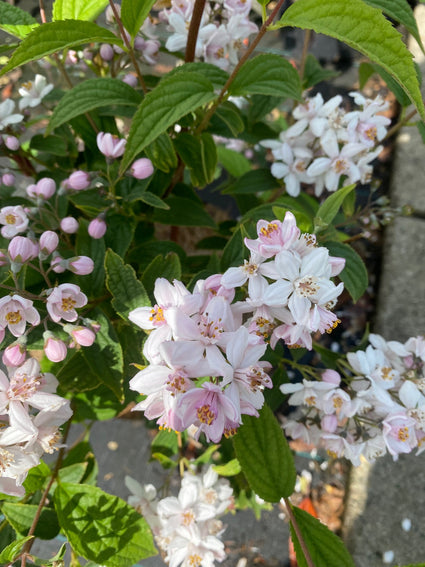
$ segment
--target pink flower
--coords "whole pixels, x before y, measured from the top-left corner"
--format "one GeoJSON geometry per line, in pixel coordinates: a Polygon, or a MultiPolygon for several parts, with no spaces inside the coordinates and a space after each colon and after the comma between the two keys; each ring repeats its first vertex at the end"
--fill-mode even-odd
{"type": "Polygon", "coordinates": [[[12,297],[6,296],[0,299],[0,327],[4,328],[8,327],[11,333],[16,337],[21,336],[25,331],[26,324],[27,322],[34,326],[39,324],[40,320],[39,314],[33,306],[33,302],[18,295],[13,295],[12,297]]]}
{"type": "Polygon", "coordinates": [[[39,241],[40,251],[46,256],[50,255],[51,253],[55,251],[59,243],[59,238],[56,232],[48,230],[41,234],[39,241]]]}
{"type": "Polygon", "coordinates": [[[29,196],[34,198],[36,197],[40,197],[44,199],[48,199],[53,196],[56,190],[56,184],[54,180],[50,178],[42,178],[35,184],[29,186],[26,191],[29,196]]]}
{"type": "Polygon", "coordinates": [[[14,367],[22,365],[25,361],[26,357],[26,347],[22,344],[16,343],[8,346],[4,351],[2,356],[2,360],[5,365],[10,367],[14,367]]]}
{"type": "Polygon", "coordinates": [[[87,172],[81,171],[74,171],[69,177],[66,181],[66,187],[78,191],[87,189],[90,185],[91,181],[90,176],[87,172]]]}
{"type": "Polygon", "coordinates": [[[265,258],[270,258],[282,250],[287,249],[298,239],[300,232],[296,224],[296,220],[294,216],[291,212],[287,212],[283,222],[276,220],[269,222],[262,220],[258,221],[257,226],[258,239],[254,240],[245,238],[245,244],[251,252],[256,252],[265,258]]]}
{"type": "Polygon", "coordinates": [[[78,285],[64,283],[48,291],[47,306],[47,310],[52,320],[57,323],[62,319],[69,322],[77,321],[78,315],[75,309],[81,307],[87,304],[87,298],[85,294],[81,292],[78,285]]]}
{"type": "Polygon", "coordinates": [[[47,358],[53,362],[61,362],[66,358],[67,354],[67,346],[62,340],[58,339],[53,336],[49,336],[44,344],[44,351],[47,358]]]}
{"type": "Polygon", "coordinates": [[[29,238],[21,236],[15,236],[10,242],[8,248],[8,253],[10,258],[13,262],[20,263],[24,263],[28,261],[37,257],[39,249],[38,250],[38,245],[29,238]]]}
{"type": "Polygon", "coordinates": [[[95,239],[99,239],[103,237],[107,229],[107,226],[105,222],[101,217],[97,217],[90,222],[88,228],[88,232],[91,237],[95,239]]]}
{"type": "Polygon", "coordinates": [[[94,263],[92,259],[86,256],[78,256],[68,260],[68,269],[74,273],[78,275],[88,275],[93,271],[94,267],[94,263]]]}
{"type": "Polygon", "coordinates": [[[14,185],[15,183],[15,176],[11,173],[7,173],[3,175],[2,180],[3,185],[10,187],[14,185]]]}
{"type": "Polygon", "coordinates": [[[418,441],[416,436],[415,429],[416,421],[412,417],[408,417],[405,413],[400,412],[394,414],[388,415],[383,422],[383,434],[389,453],[395,457],[401,453],[408,453],[412,451],[412,449],[418,445],[418,441]]]}
{"type": "Polygon", "coordinates": [[[20,147],[19,139],[14,136],[7,136],[5,140],[5,144],[8,149],[12,151],[17,151],[20,147]]]}
{"type": "Polygon", "coordinates": [[[73,217],[64,217],[60,222],[60,227],[63,232],[70,234],[77,232],[79,225],[78,220],[73,217]]]}
{"type": "Polygon", "coordinates": [[[125,150],[126,141],[125,139],[121,139],[117,136],[109,133],[100,132],[97,136],[97,144],[99,149],[105,157],[112,158],[116,158],[122,156],[125,150]]]}
{"type": "Polygon", "coordinates": [[[130,169],[131,175],[137,179],[144,179],[149,177],[153,174],[154,170],[153,164],[150,159],[146,158],[140,158],[133,163],[130,169]]]}
{"type": "Polygon", "coordinates": [[[2,236],[9,239],[14,237],[16,235],[27,230],[29,220],[21,205],[16,206],[9,206],[3,207],[0,211],[0,224],[4,225],[1,230],[2,236]]]}
{"type": "Polygon", "coordinates": [[[65,326],[64,330],[70,333],[70,334],[74,340],[78,345],[87,347],[92,345],[96,338],[96,334],[90,329],[86,327],[78,326],[80,327],[69,326],[65,326]]]}

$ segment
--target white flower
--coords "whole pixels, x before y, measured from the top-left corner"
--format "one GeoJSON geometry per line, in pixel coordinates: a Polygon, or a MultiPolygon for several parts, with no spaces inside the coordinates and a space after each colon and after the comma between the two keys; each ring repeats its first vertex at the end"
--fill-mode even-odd
{"type": "Polygon", "coordinates": [[[6,99],[4,102],[0,103],[0,131],[9,125],[18,123],[22,121],[24,117],[20,114],[13,114],[14,109],[15,105],[14,101],[10,99],[6,99]]]}
{"type": "Polygon", "coordinates": [[[41,100],[55,87],[51,84],[47,84],[46,78],[42,75],[36,74],[34,82],[30,81],[26,83],[25,82],[19,90],[19,94],[23,97],[19,102],[19,106],[20,110],[24,109],[28,107],[34,107],[40,104],[41,100]]]}

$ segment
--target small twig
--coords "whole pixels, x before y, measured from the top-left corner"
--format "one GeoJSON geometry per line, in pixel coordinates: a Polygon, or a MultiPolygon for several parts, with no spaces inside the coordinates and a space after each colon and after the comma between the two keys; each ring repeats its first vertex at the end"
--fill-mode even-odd
{"type": "Polygon", "coordinates": [[[299,70],[299,74],[301,81],[303,80],[305,69],[306,58],[308,53],[311,37],[311,33],[312,33],[310,29],[305,30],[305,31],[303,47],[299,70]]]}
{"type": "Polygon", "coordinates": [[[132,62],[142,89],[145,94],[149,91],[147,88],[136,59],[133,48],[129,40],[128,39],[126,31],[123,25],[113,0],[109,0],[109,3],[113,12],[116,21],[119,28],[120,34],[128,50],[129,55],[132,62]]]}
{"type": "Polygon", "coordinates": [[[191,19],[189,28],[185,56],[185,62],[193,62],[195,57],[196,47],[200,25],[202,18],[205,6],[206,0],[195,0],[191,19]]]}
{"type": "Polygon", "coordinates": [[[315,567],[305,542],[304,540],[292,509],[292,506],[288,498],[284,498],[285,505],[287,510],[290,521],[294,529],[308,567],[315,567]]]}
{"type": "MultiPolygon", "coordinates": [[[[62,462],[65,453],[66,447],[62,447],[59,451],[58,458],[50,480],[42,496],[35,515],[27,536],[33,536],[42,512],[44,506],[49,492],[58,475],[62,462]]],[[[22,551],[21,563],[21,567],[25,567],[27,557],[36,538],[33,538],[26,542],[22,551]]],[[[71,420],[69,420],[65,427],[63,438],[63,443],[65,444],[70,430],[71,420]]]]}
{"type": "Polygon", "coordinates": [[[44,0],[39,0],[39,4],[40,16],[42,23],[46,23],[47,22],[44,5],[44,0]]]}
{"type": "Polygon", "coordinates": [[[414,109],[406,116],[405,116],[403,120],[402,120],[387,131],[387,133],[381,142],[382,142],[390,138],[400,129],[416,115],[417,111],[418,110],[414,109]]]}

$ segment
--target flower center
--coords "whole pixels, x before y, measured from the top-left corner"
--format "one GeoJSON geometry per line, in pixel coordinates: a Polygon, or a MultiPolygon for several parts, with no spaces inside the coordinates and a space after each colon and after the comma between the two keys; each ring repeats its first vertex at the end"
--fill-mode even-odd
{"type": "Polygon", "coordinates": [[[365,135],[369,140],[373,141],[376,139],[377,135],[377,129],[375,126],[371,126],[365,130],[365,135]]]}
{"type": "Polygon", "coordinates": [[[5,319],[7,320],[8,324],[14,325],[19,323],[22,319],[22,317],[20,311],[14,311],[16,312],[11,311],[6,314],[5,319]]]}
{"type": "Polygon", "coordinates": [[[347,168],[347,164],[346,160],[341,158],[342,159],[337,159],[334,165],[334,169],[336,173],[342,174],[346,172],[347,168]]]}
{"type": "Polygon", "coordinates": [[[17,219],[17,218],[14,214],[10,213],[6,215],[5,214],[5,219],[7,224],[12,225],[16,223],[17,219]]]}
{"type": "Polygon", "coordinates": [[[184,526],[188,526],[194,522],[195,518],[195,517],[192,511],[190,510],[188,510],[182,513],[182,523],[184,526]]]}
{"type": "Polygon", "coordinates": [[[403,442],[407,441],[409,437],[408,427],[404,426],[406,427],[403,427],[399,428],[398,433],[397,435],[399,440],[403,442]]]}
{"type": "Polygon", "coordinates": [[[3,474],[4,473],[10,465],[14,463],[15,460],[13,454],[5,449],[4,448],[0,448],[0,470],[3,474]]]}
{"type": "Polygon", "coordinates": [[[10,381],[10,385],[8,391],[8,395],[9,399],[13,399],[22,401],[26,401],[30,397],[35,394],[37,390],[40,385],[40,382],[37,378],[31,377],[25,374],[18,375],[17,374],[10,381]]]}
{"type": "Polygon", "coordinates": [[[76,304],[76,302],[73,298],[69,296],[69,297],[62,298],[62,303],[61,307],[64,312],[72,311],[74,308],[76,304]]]}
{"type": "Polygon", "coordinates": [[[244,260],[244,262],[243,271],[249,275],[252,275],[257,273],[258,267],[257,265],[246,260],[244,260]]]}
{"type": "Polygon", "coordinates": [[[216,417],[210,406],[206,404],[197,409],[197,416],[200,422],[203,423],[207,425],[211,425],[214,421],[216,417]]]}
{"type": "Polygon", "coordinates": [[[270,239],[273,234],[273,233],[278,231],[278,225],[275,223],[269,223],[267,226],[260,229],[260,233],[265,237],[270,239]]]}
{"type": "Polygon", "coordinates": [[[317,279],[313,276],[305,276],[299,279],[295,283],[295,289],[298,295],[305,297],[309,297],[314,295],[319,291],[319,287],[317,283],[317,279]]]}
{"type": "Polygon", "coordinates": [[[190,567],[198,567],[200,566],[202,562],[202,558],[198,555],[197,554],[193,554],[189,556],[188,562],[190,567]]]}
{"type": "Polygon", "coordinates": [[[165,323],[165,317],[164,319],[163,309],[157,305],[155,305],[153,309],[150,310],[151,315],[149,319],[149,320],[153,322],[153,324],[160,325],[164,323],[165,323]]]}

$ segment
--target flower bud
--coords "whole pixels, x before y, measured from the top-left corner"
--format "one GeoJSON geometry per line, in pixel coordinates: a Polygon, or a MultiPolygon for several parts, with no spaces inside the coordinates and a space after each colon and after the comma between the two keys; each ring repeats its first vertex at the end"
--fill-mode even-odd
{"type": "Polygon", "coordinates": [[[98,147],[101,152],[105,157],[112,158],[116,158],[122,156],[125,150],[126,140],[122,139],[115,135],[109,133],[99,132],[96,139],[98,147]]]}
{"type": "Polygon", "coordinates": [[[87,189],[90,185],[91,180],[89,175],[87,172],[78,170],[72,173],[67,180],[66,186],[70,189],[77,190],[77,191],[87,189]]]}
{"type": "Polygon", "coordinates": [[[51,333],[47,332],[42,335],[45,340],[44,347],[44,351],[47,358],[53,362],[61,362],[66,358],[67,354],[67,347],[65,343],[61,339],[55,338],[51,333]]]}
{"type": "Polygon", "coordinates": [[[70,334],[75,342],[77,344],[81,346],[88,347],[92,345],[96,338],[96,334],[90,329],[82,326],[77,326],[65,325],[64,330],[70,334]]]}
{"type": "Polygon", "coordinates": [[[14,136],[7,136],[4,141],[5,144],[8,149],[12,151],[17,151],[20,147],[20,143],[18,139],[14,136]]]}
{"type": "Polygon", "coordinates": [[[92,259],[86,256],[77,256],[68,260],[68,269],[74,273],[78,275],[88,275],[93,271],[94,267],[94,263],[92,259]]]}
{"type": "Polygon", "coordinates": [[[26,348],[24,344],[13,344],[8,346],[3,353],[2,358],[3,363],[7,366],[11,367],[15,367],[19,366],[23,364],[26,358],[26,348]]]}
{"type": "Polygon", "coordinates": [[[153,165],[150,159],[146,158],[140,158],[133,163],[130,169],[131,175],[137,179],[143,179],[147,178],[153,174],[154,170],[153,165]]]}
{"type": "Polygon", "coordinates": [[[0,267],[1,267],[5,266],[9,264],[9,260],[5,253],[1,250],[0,251],[0,267]]]}
{"type": "Polygon", "coordinates": [[[48,199],[53,196],[56,190],[56,184],[54,180],[46,177],[39,180],[36,185],[37,188],[36,191],[37,196],[46,199],[48,199]]]}
{"type": "Polygon", "coordinates": [[[59,238],[56,232],[50,231],[45,231],[40,237],[39,242],[40,250],[43,254],[47,256],[51,254],[51,253],[55,251],[59,243],[59,238]]]}
{"type": "Polygon", "coordinates": [[[339,386],[339,385],[341,381],[341,377],[339,373],[338,372],[331,369],[327,369],[322,373],[321,377],[322,381],[328,383],[336,385],[334,386],[339,386]]]}
{"type": "Polygon", "coordinates": [[[15,236],[9,243],[8,252],[10,259],[14,262],[20,263],[24,263],[34,258],[38,255],[38,245],[31,240],[30,238],[21,236],[15,236]]]}
{"type": "Polygon", "coordinates": [[[103,237],[107,229],[107,226],[105,222],[102,218],[98,217],[97,217],[90,222],[88,228],[88,232],[90,236],[94,239],[99,239],[103,237]]]}
{"type": "Polygon", "coordinates": [[[11,173],[5,173],[2,178],[2,184],[8,187],[13,186],[15,183],[15,176],[11,173]]]}
{"type": "Polygon", "coordinates": [[[51,264],[50,264],[52,268],[55,273],[62,273],[66,271],[66,267],[62,264],[66,261],[58,254],[51,260],[51,264]]]}
{"type": "Polygon", "coordinates": [[[138,83],[137,78],[134,74],[130,73],[129,73],[125,75],[122,80],[127,84],[134,88],[135,87],[136,87],[138,83]]]}
{"type": "Polygon", "coordinates": [[[103,60],[108,62],[112,60],[114,56],[114,50],[110,44],[101,44],[99,52],[100,56],[103,60]]]}
{"type": "Polygon", "coordinates": [[[78,220],[73,217],[66,217],[61,220],[60,225],[61,230],[66,233],[71,234],[72,234],[78,231],[79,225],[78,220]]]}

